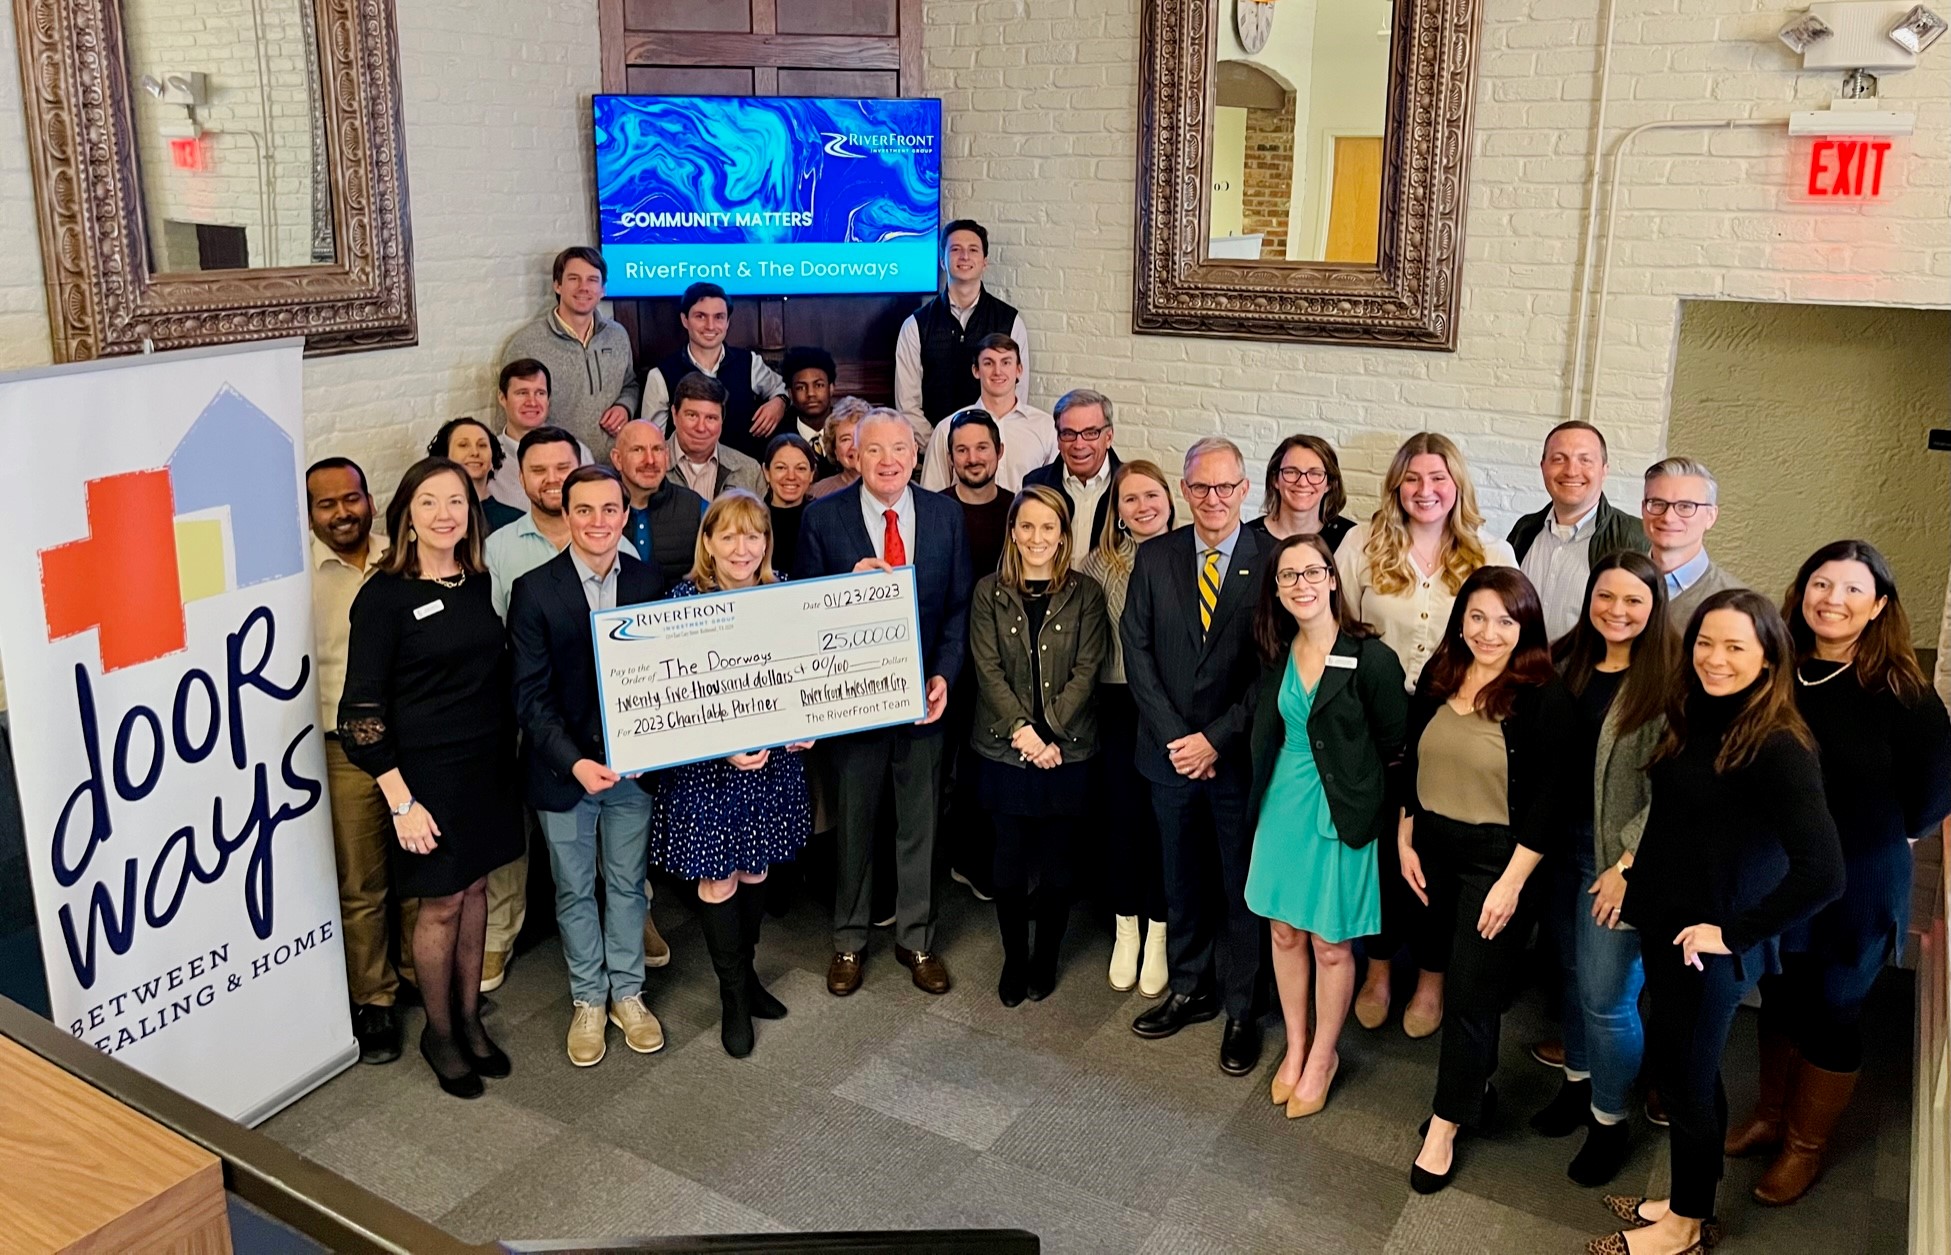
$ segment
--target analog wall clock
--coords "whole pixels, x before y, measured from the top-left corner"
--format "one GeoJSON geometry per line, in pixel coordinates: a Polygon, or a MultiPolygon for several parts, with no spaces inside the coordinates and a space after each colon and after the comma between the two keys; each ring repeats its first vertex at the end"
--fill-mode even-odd
{"type": "Polygon", "coordinates": [[[1275,4],[1270,0],[1235,0],[1236,31],[1243,50],[1249,54],[1257,54],[1263,49],[1270,35],[1275,4]]]}

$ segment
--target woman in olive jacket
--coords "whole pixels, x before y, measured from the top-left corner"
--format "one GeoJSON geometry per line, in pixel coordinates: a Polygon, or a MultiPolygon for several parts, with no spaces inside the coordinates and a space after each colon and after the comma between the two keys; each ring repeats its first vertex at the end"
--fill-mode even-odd
{"type": "Polygon", "coordinates": [[[1287,1054],[1271,1083],[1270,1097],[1294,1119],[1322,1110],[1339,1063],[1337,1044],[1355,989],[1353,939],[1378,931],[1381,912],[1377,841],[1394,830],[1397,808],[1389,803],[1385,769],[1401,752],[1408,704],[1400,661],[1371,628],[1352,619],[1339,591],[1332,551],[1324,536],[1303,533],[1278,541],[1269,559],[1255,621],[1255,635],[1267,665],[1258,685],[1250,734],[1253,780],[1248,812],[1257,822],[1244,898],[1251,910],[1271,921],[1274,972],[1286,1026],[1287,1054]],[[1315,1015],[1314,1038],[1309,1046],[1309,1006],[1315,1015]]]}
{"type": "Polygon", "coordinates": [[[1103,591],[1095,580],[1071,569],[1069,510],[1065,498],[1049,487],[1031,486],[1009,508],[999,569],[978,582],[970,602],[969,638],[977,685],[977,708],[970,742],[982,760],[978,791],[992,817],[996,836],[993,882],[1005,956],[997,994],[1006,1007],[1048,996],[1055,986],[1059,950],[1071,903],[1074,836],[1088,807],[1089,774],[1085,763],[1097,750],[1095,695],[1100,667],[1110,647],[1110,628],[1103,591]]]}

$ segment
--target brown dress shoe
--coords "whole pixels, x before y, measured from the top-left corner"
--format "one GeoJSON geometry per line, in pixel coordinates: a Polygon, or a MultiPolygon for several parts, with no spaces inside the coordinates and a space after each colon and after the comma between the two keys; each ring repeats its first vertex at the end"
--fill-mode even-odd
{"type": "Polygon", "coordinates": [[[836,952],[830,963],[826,981],[829,992],[835,996],[848,996],[860,987],[863,969],[861,956],[856,952],[836,952]]]}
{"type": "Polygon", "coordinates": [[[914,986],[931,995],[947,994],[951,987],[951,979],[944,964],[929,951],[913,951],[897,946],[895,952],[897,961],[911,970],[914,986]]]}
{"type": "Polygon", "coordinates": [[[1532,1044],[1529,1048],[1530,1055],[1539,1064],[1552,1068],[1563,1068],[1565,1064],[1565,1051],[1563,1039],[1545,1039],[1532,1044]]]}

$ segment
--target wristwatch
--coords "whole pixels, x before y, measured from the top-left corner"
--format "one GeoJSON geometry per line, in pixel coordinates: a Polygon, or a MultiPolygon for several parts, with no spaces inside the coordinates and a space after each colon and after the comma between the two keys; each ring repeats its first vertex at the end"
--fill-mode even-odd
{"type": "Polygon", "coordinates": [[[405,802],[398,806],[389,808],[391,815],[397,818],[406,816],[415,804],[415,799],[409,797],[405,802]]]}

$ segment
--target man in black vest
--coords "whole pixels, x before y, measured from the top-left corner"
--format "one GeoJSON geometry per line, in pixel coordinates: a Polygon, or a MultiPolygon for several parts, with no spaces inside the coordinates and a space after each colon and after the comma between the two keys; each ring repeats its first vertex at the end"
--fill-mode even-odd
{"type": "Polygon", "coordinates": [[[641,414],[670,432],[670,399],[680,381],[692,372],[716,378],[727,394],[722,441],[745,455],[763,461],[765,448],[786,414],[786,388],[783,380],[753,351],[724,344],[729,327],[730,301],[722,286],[702,281],[687,288],[680,301],[680,320],[688,337],[686,346],[660,361],[654,370],[645,373],[641,414]]]}
{"type": "Polygon", "coordinates": [[[949,278],[945,289],[903,322],[896,344],[896,406],[922,434],[978,401],[981,392],[972,372],[972,346],[990,334],[1006,334],[1017,344],[1022,373],[1017,385],[1019,402],[1027,404],[1029,392],[1028,340],[1019,311],[987,291],[982,282],[988,259],[988,233],[981,224],[967,219],[951,221],[944,229],[943,266],[949,278]]]}

